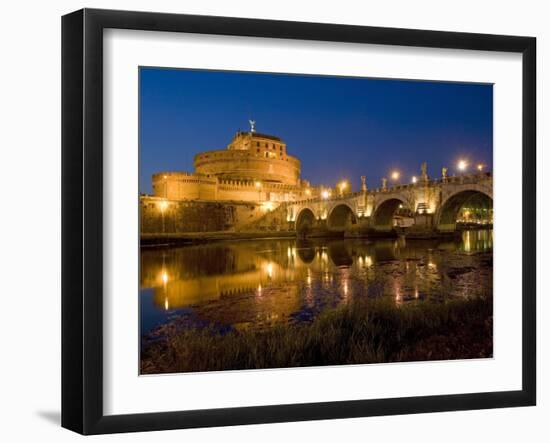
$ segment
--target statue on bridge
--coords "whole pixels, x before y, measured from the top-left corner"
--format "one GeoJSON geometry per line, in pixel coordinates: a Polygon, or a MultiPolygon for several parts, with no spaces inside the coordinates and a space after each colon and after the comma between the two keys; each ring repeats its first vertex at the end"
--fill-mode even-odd
{"type": "Polygon", "coordinates": [[[384,177],[382,179],[382,190],[385,191],[387,190],[387,179],[388,178],[384,177]]]}
{"type": "Polygon", "coordinates": [[[428,180],[427,169],[427,163],[425,162],[424,161],[421,165],[421,178],[424,183],[427,183],[429,179],[428,180]]]}
{"type": "Polygon", "coordinates": [[[361,188],[362,192],[367,192],[368,188],[367,190],[366,180],[366,176],[361,176],[361,188]]]}
{"type": "Polygon", "coordinates": [[[447,167],[443,167],[442,170],[442,179],[443,183],[446,183],[447,181],[447,173],[448,169],[447,167]]]}

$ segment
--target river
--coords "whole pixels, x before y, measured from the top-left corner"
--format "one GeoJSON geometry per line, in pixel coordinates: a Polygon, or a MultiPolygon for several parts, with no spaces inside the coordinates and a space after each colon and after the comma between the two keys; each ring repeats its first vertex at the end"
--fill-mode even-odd
{"type": "Polygon", "coordinates": [[[215,243],[166,249],[141,249],[140,307],[140,328],[142,336],[175,320],[190,327],[215,327],[224,329],[268,328],[277,323],[295,323],[312,321],[319,312],[348,303],[356,297],[390,297],[398,305],[423,301],[437,303],[451,298],[484,295],[492,293],[492,230],[463,231],[460,238],[451,240],[359,239],[327,239],[311,241],[299,241],[292,239],[272,239],[215,243]]]}

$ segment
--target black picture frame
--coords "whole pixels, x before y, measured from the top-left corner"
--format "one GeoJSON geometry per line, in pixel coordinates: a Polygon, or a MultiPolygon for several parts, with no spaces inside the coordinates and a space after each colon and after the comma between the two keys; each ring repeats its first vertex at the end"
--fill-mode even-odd
{"type": "Polygon", "coordinates": [[[62,17],[62,426],[83,434],[94,434],[296,421],[524,406],[536,404],[536,38],[524,37],[416,30],[220,17],[83,9],[62,17]],[[263,406],[106,416],[103,412],[103,300],[102,296],[103,236],[103,97],[103,30],[108,28],[326,41],[509,52],[522,54],[523,75],[522,120],[523,251],[522,268],[522,390],[461,394],[263,406]]]}

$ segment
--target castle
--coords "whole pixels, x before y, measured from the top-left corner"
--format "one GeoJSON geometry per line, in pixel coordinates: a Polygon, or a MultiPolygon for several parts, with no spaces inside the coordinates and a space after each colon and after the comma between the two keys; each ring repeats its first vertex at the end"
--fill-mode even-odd
{"type": "Polygon", "coordinates": [[[318,197],[322,191],[321,187],[312,187],[308,181],[300,179],[300,160],[288,154],[285,142],[278,137],[255,132],[255,121],[250,121],[251,128],[248,132],[238,131],[225,149],[200,152],[194,156],[194,173],[165,171],[154,174],[152,178],[153,192],[155,197],[173,201],[234,201],[260,203],[272,210],[282,202],[289,202],[318,197]]]}

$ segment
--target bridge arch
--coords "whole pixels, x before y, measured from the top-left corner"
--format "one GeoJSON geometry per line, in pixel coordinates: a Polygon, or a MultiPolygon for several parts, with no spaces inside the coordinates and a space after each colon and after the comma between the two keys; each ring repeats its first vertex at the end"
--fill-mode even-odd
{"type": "Polygon", "coordinates": [[[393,196],[385,199],[377,204],[373,211],[372,220],[373,220],[372,225],[377,229],[391,230],[393,227],[393,219],[395,214],[400,207],[408,207],[406,199],[400,196],[393,196]]]}
{"type": "Polygon", "coordinates": [[[311,229],[315,227],[316,223],[316,218],[313,210],[308,207],[303,207],[299,212],[296,218],[295,227],[296,231],[300,234],[304,234],[311,230],[311,229]]]}
{"type": "Polygon", "coordinates": [[[329,213],[327,217],[327,226],[330,231],[337,232],[343,232],[351,227],[351,225],[357,224],[357,219],[356,215],[354,211],[348,204],[344,203],[339,203],[332,208],[329,213]]]}
{"type": "Polygon", "coordinates": [[[456,221],[461,208],[473,198],[480,197],[485,198],[492,205],[493,200],[492,193],[478,186],[474,187],[464,188],[446,197],[441,203],[435,219],[437,230],[442,231],[454,231],[456,228],[456,221]]]}

